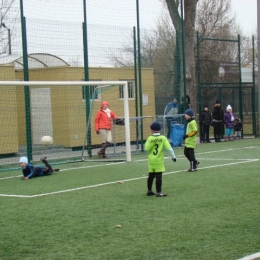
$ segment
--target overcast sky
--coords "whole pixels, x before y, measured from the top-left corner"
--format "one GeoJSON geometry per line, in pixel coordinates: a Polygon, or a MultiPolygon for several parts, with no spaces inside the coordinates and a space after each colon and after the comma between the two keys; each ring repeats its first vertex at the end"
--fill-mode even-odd
{"type": "Polygon", "coordinates": [[[246,35],[255,34],[256,34],[257,26],[257,0],[231,0],[232,6],[232,8],[236,14],[237,21],[243,30],[243,31],[246,35]]]}
{"type": "MultiPolygon", "coordinates": [[[[24,0],[24,15],[26,18],[28,46],[28,53],[43,52],[51,53],[61,57],[70,63],[77,63],[80,58],[82,63],[82,32],[83,10],[83,0],[24,0]]],[[[136,26],[136,0],[86,0],[87,8],[89,57],[90,65],[97,65],[101,64],[111,66],[110,60],[112,53],[119,53],[123,45],[127,45],[131,34],[133,26],[136,26]]],[[[237,21],[240,25],[244,34],[249,35],[256,34],[257,24],[257,0],[230,0],[232,5],[232,10],[236,13],[237,21]]],[[[139,0],[140,25],[142,29],[149,29],[154,28],[158,20],[162,16],[163,0],[139,0]]],[[[12,59],[22,56],[22,49],[18,48],[16,55],[7,58],[12,59]]],[[[12,51],[15,52],[15,47],[12,51]]]]}
{"type": "MultiPolygon", "coordinates": [[[[88,17],[88,22],[92,24],[104,24],[128,26],[132,26],[136,24],[136,17],[135,13],[136,9],[136,0],[86,0],[88,17]]],[[[24,2],[25,16],[33,17],[36,18],[47,10],[47,15],[45,15],[44,19],[53,19],[53,17],[58,20],[64,20],[67,16],[71,22],[76,21],[82,22],[82,14],[83,0],[73,0],[26,0],[24,2]]],[[[257,29],[257,0],[231,0],[232,8],[236,14],[238,23],[239,23],[245,34],[250,34],[257,29]]],[[[163,4],[161,0],[139,0],[141,25],[146,28],[150,26],[151,20],[155,20],[160,16],[163,4]]]]}

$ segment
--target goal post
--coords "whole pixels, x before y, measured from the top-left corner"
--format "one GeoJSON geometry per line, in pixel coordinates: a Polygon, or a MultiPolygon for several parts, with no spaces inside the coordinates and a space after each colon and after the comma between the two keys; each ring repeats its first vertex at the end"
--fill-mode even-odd
{"type": "MultiPolygon", "coordinates": [[[[120,126],[120,135],[116,136],[117,139],[124,136],[122,147],[124,146],[124,161],[131,162],[131,141],[129,109],[128,81],[0,81],[0,100],[2,111],[0,114],[1,121],[4,122],[0,132],[1,132],[0,142],[1,146],[0,152],[1,166],[8,165],[8,169],[19,167],[17,163],[20,156],[26,156],[35,163],[40,162],[40,156],[47,155],[53,164],[68,162],[80,161],[84,160],[81,155],[84,139],[88,125],[91,121],[91,130],[93,131],[93,121],[94,115],[98,106],[109,97],[111,101],[111,109],[117,113],[117,108],[120,104],[120,113],[116,116],[124,118],[124,126],[120,126]],[[98,100],[87,100],[83,93],[85,88],[92,89],[99,88],[105,94],[98,100]],[[45,146],[39,141],[43,135],[52,136],[54,140],[54,144],[49,146],[45,146]],[[95,111],[90,111],[92,117],[92,121],[86,110],[86,103],[89,102],[90,106],[95,106],[95,111]],[[111,94],[109,88],[116,92],[111,94]],[[118,94],[119,90],[121,95],[119,100],[118,94]],[[27,116],[30,119],[28,124],[27,116]],[[29,106],[25,104],[29,101],[29,106]],[[109,91],[105,92],[106,87],[109,91]]],[[[94,141],[96,145],[100,144],[99,137],[93,133],[91,137],[94,141]]]]}

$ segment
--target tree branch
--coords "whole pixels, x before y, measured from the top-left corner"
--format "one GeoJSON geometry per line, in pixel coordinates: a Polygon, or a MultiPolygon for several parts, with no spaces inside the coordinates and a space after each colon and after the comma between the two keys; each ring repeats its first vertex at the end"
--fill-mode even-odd
{"type": "Polygon", "coordinates": [[[181,18],[178,11],[178,5],[179,1],[177,1],[177,3],[173,0],[165,0],[169,11],[170,16],[174,26],[175,30],[181,30],[181,18]]]}

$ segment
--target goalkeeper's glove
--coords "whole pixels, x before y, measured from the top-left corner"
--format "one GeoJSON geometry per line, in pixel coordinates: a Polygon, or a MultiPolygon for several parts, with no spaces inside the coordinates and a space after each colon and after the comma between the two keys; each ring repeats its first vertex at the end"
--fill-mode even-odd
{"type": "Polygon", "coordinates": [[[172,161],[175,162],[177,161],[177,158],[172,158],[172,161]]]}
{"type": "Polygon", "coordinates": [[[184,135],[183,138],[184,141],[188,136],[189,135],[184,135]]]}
{"type": "Polygon", "coordinates": [[[99,131],[96,131],[97,134],[99,134],[99,131]]]}

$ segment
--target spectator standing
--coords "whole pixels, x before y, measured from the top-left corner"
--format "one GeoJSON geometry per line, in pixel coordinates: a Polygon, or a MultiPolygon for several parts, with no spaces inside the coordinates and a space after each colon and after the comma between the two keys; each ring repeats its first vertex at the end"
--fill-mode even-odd
{"type": "Polygon", "coordinates": [[[222,130],[224,122],[224,120],[223,122],[224,112],[221,106],[221,102],[218,100],[216,100],[215,105],[212,111],[212,123],[214,130],[214,134],[215,142],[221,142],[222,130]]]}
{"type": "Polygon", "coordinates": [[[226,109],[226,112],[224,114],[224,120],[226,128],[225,131],[225,141],[231,141],[233,140],[232,135],[233,130],[234,126],[235,117],[232,111],[232,108],[229,104],[226,109]]]}
{"type": "Polygon", "coordinates": [[[169,102],[166,106],[164,112],[164,116],[166,116],[167,127],[168,129],[167,137],[168,139],[170,138],[172,121],[175,121],[177,117],[175,116],[178,114],[179,110],[179,106],[178,101],[176,97],[174,97],[172,102],[169,102]]]}
{"type": "Polygon", "coordinates": [[[203,143],[211,143],[211,141],[209,139],[209,134],[210,126],[212,121],[212,117],[209,111],[209,110],[208,106],[204,106],[204,108],[202,112],[201,119],[201,138],[200,142],[203,143]]]}

